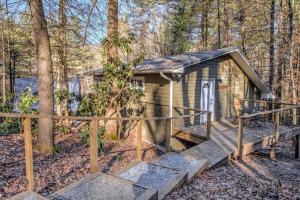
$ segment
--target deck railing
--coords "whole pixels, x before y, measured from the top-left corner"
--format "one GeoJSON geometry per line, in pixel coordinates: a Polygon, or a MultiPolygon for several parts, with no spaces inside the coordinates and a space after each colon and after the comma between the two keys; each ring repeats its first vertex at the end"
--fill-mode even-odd
{"type": "MultiPolygon", "coordinates": [[[[270,157],[273,158],[275,157],[275,144],[279,141],[280,133],[287,131],[292,131],[299,128],[298,126],[299,124],[300,107],[298,104],[297,106],[288,104],[284,104],[273,102],[272,101],[272,105],[278,105],[283,108],[259,111],[259,112],[249,114],[245,113],[241,116],[238,117],[238,123],[237,146],[237,151],[235,155],[236,158],[243,156],[243,141],[244,135],[251,139],[251,141],[260,141],[267,138],[268,145],[271,145],[270,157]]],[[[271,102],[262,101],[258,104],[262,103],[265,104],[271,102]]]]}
{"type": "MultiPolygon", "coordinates": [[[[124,117],[120,118],[112,117],[98,117],[76,116],[68,116],[46,115],[42,115],[10,113],[0,113],[0,118],[17,118],[22,119],[22,130],[24,138],[25,156],[26,175],[27,183],[27,189],[33,191],[34,189],[34,176],[33,165],[32,130],[32,119],[48,118],[52,118],[54,120],[85,121],[89,122],[89,151],[90,173],[94,173],[99,170],[98,161],[98,139],[97,134],[99,121],[126,121],[131,122],[135,121],[137,123],[136,136],[136,144],[137,160],[142,162],[142,128],[145,121],[157,120],[162,121],[169,121],[180,120],[186,118],[195,118],[198,116],[203,115],[203,112],[184,114],[179,116],[171,117],[124,117]]],[[[166,138],[170,142],[167,142],[167,149],[170,149],[172,134],[172,128],[166,138]]],[[[206,130],[210,130],[210,123],[207,123],[206,130]]],[[[210,131],[206,131],[207,133],[208,138],[210,131]]],[[[189,109],[187,108],[180,108],[183,109],[189,109]]]]}

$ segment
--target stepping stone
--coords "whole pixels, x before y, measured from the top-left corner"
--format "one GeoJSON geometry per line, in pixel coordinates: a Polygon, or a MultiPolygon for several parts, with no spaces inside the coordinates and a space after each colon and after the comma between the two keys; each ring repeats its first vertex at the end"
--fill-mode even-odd
{"type": "Polygon", "coordinates": [[[195,157],[195,158],[206,159],[208,160],[208,167],[210,168],[222,161],[230,156],[230,154],[223,149],[225,148],[222,147],[214,141],[213,140],[209,140],[205,142],[191,148],[181,153],[184,155],[187,155],[195,157]]]}
{"type": "Polygon", "coordinates": [[[181,186],[187,179],[187,174],[185,171],[181,171],[165,167],[159,166],[150,163],[142,162],[137,165],[118,175],[118,177],[131,181],[139,185],[158,191],[158,199],[161,199],[169,193],[181,186]]]}
{"type": "Polygon", "coordinates": [[[51,194],[48,198],[52,199],[63,200],[79,200],[83,199],[88,200],[128,200],[132,199],[139,200],[153,200],[157,199],[157,191],[152,190],[138,185],[128,181],[110,175],[99,173],[94,174],[90,176],[72,184],[55,193],[51,194]]]}
{"type": "Polygon", "coordinates": [[[27,192],[23,192],[14,196],[9,199],[11,200],[47,200],[46,198],[32,191],[25,191],[27,192]]]}
{"type": "Polygon", "coordinates": [[[150,163],[160,166],[176,169],[182,171],[186,171],[188,174],[188,182],[191,182],[195,176],[196,176],[203,171],[208,167],[208,161],[205,159],[201,159],[186,155],[175,153],[170,153],[162,156],[157,160],[150,163]]]}

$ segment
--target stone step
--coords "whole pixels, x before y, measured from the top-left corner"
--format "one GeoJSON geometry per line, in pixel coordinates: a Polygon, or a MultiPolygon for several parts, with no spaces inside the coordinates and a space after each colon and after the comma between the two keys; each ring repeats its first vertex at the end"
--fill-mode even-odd
{"type": "Polygon", "coordinates": [[[156,160],[150,163],[160,166],[176,169],[182,171],[186,171],[188,174],[188,182],[191,182],[195,176],[196,176],[205,170],[208,166],[208,161],[205,159],[196,158],[192,156],[180,154],[178,153],[169,153],[160,157],[156,160]]]}
{"type": "Polygon", "coordinates": [[[187,172],[173,169],[152,164],[150,163],[142,162],[134,166],[126,171],[119,174],[117,176],[126,180],[131,181],[139,185],[158,191],[158,199],[161,199],[169,193],[176,189],[186,182],[187,178],[187,172]]]}
{"type": "Polygon", "coordinates": [[[23,192],[14,196],[8,199],[11,200],[46,200],[48,199],[34,192],[30,191],[25,191],[27,192],[23,192]]]}
{"type": "Polygon", "coordinates": [[[88,200],[129,200],[133,199],[140,200],[153,200],[157,199],[157,191],[149,189],[139,185],[133,183],[129,181],[124,180],[114,176],[101,173],[97,173],[90,176],[72,184],[52,194],[48,197],[49,199],[66,200],[79,200],[83,199],[88,200]]]}
{"type": "Polygon", "coordinates": [[[225,150],[223,146],[220,145],[213,140],[209,140],[205,142],[204,142],[189,149],[181,153],[184,155],[187,155],[195,157],[195,158],[204,159],[208,160],[208,168],[210,168],[219,163],[225,159],[228,159],[231,154],[225,150]]]}

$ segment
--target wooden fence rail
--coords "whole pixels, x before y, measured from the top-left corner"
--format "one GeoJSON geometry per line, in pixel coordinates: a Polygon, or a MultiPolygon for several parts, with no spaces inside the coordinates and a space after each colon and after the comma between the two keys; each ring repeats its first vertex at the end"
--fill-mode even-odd
{"type": "MultiPolygon", "coordinates": [[[[7,118],[18,118],[22,119],[23,130],[25,151],[25,160],[26,172],[27,186],[27,190],[33,191],[35,187],[34,182],[33,156],[32,140],[31,127],[31,119],[37,119],[45,117],[49,118],[50,117],[54,120],[59,120],[64,119],[82,121],[89,121],[89,145],[90,167],[90,173],[95,173],[99,170],[98,159],[98,122],[106,120],[107,121],[111,120],[116,121],[137,121],[136,138],[136,144],[137,160],[142,161],[143,152],[142,147],[142,127],[144,121],[157,120],[162,120],[166,121],[185,118],[186,117],[190,117],[197,116],[204,113],[208,113],[209,120],[211,116],[210,112],[203,111],[199,111],[199,113],[178,116],[178,117],[124,117],[118,118],[114,117],[110,118],[108,117],[104,117],[70,116],[45,115],[35,114],[30,114],[8,113],[0,113],[0,117],[7,118]]],[[[210,119],[207,126],[208,134],[208,138],[210,135],[210,129],[211,123],[210,119]]]]}

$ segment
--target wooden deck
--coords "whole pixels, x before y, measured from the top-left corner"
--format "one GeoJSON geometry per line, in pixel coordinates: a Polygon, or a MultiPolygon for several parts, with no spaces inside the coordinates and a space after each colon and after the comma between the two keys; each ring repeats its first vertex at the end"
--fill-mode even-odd
{"type": "MultiPolygon", "coordinates": [[[[243,133],[243,150],[242,154],[245,155],[262,148],[269,146],[274,143],[273,137],[274,127],[272,124],[254,128],[249,128],[245,127],[243,133]]],[[[237,147],[237,127],[229,122],[224,121],[222,122],[213,122],[211,130],[212,135],[212,139],[218,144],[223,147],[226,152],[231,153],[236,153],[237,147]]],[[[300,126],[289,127],[285,126],[279,126],[279,141],[284,141],[293,137],[300,134],[300,126]]]]}
{"type": "MultiPolygon", "coordinates": [[[[209,160],[209,167],[212,167],[223,160],[234,156],[238,153],[237,148],[237,132],[238,134],[237,126],[231,123],[226,121],[216,122],[212,123],[211,132],[211,139],[197,145],[183,152],[183,154],[195,156],[209,160]]],[[[257,128],[245,128],[243,132],[243,147],[242,156],[246,155],[259,149],[269,146],[274,142],[273,138],[273,134],[274,128],[272,124],[269,125],[261,126],[257,129],[257,128]]],[[[279,126],[280,134],[279,141],[284,141],[295,136],[300,134],[300,126],[296,127],[279,126]]]]}

